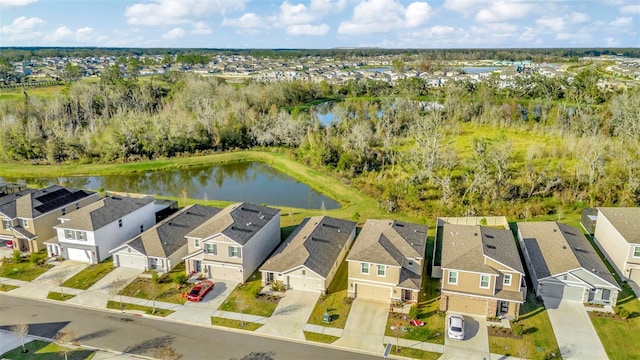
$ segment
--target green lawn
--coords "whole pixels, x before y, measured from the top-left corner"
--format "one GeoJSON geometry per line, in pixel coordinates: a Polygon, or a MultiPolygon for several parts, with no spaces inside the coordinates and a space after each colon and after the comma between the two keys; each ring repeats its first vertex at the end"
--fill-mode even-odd
{"type": "Polygon", "coordinates": [[[328,289],[328,294],[320,296],[307,323],[336,328],[344,328],[352,305],[352,300],[347,297],[348,271],[348,265],[346,261],[343,261],[338,270],[333,280],[328,289]],[[333,320],[329,323],[322,322],[322,315],[328,310],[333,320]]]}
{"type": "Polygon", "coordinates": [[[61,286],[84,290],[86,290],[109,273],[114,269],[112,258],[110,257],[97,264],[90,265],[64,282],[61,286]]]}
{"type": "Polygon", "coordinates": [[[238,284],[235,288],[219,308],[219,310],[248,314],[266,317],[270,317],[277,306],[278,301],[275,297],[261,296],[257,296],[261,288],[261,273],[257,271],[249,278],[245,284],[238,284]]]}
{"type": "Polygon", "coordinates": [[[224,327],[235,328],[250,331],[254,331],[262,326],[262,324],[244,321],[223,318],[217,317],[211,317],[211,321],[212,325],[220,326],[224,327]]]}
{"type": "Polygon", "coordinates": [[[74,295],[68,294],[64,294],[59,292],[50,291],[47,296],[47,299],[55,300],[60,301],[66,301],[76,296],[74,295]]]}
{"type": "Polygon", "coordinates": [[[625,283],[619,295],[617,305],[629,311],[629,318],[624,320],[613,318],[591,316],[591,320],[609,358],[613,360],[618,359],[624,360],[629,359],[640,359],[640,347],[629,345],[637,344],[640,339],[640,303],[631,289],[625,283]]]}
{"type": "MultiPolygon", "coordinates": [[[[61,355],[59,345],[39,340],[34,340],[24,345],[28,351],[27,353],[22,353],[22,347],[20,346],[1,355],[0,358],[4,359],[19,360],[57,360],[64,359],[64,355],[61,355]]],[[[93,358],[95,353],[92,351],[83,349],[79,349],[68,353],[68,360],[85,360],[93,358]]]]}
{"type": "Polygon", "coordinates": [[[17,286],[6,284],[0,284],[0,291],[7,292],[17,288],[19,287],[17,286]]]}
{"type": "Polygon", "coordinates": [[[312,332],[310,332],[304,331],[305,339],[309,341],[311,341],[330,344],[334,342],[339,339],[339,337],[323,334],[312,332]]]}
{"type": "Polygon", "coordinates": [[[395,345],[393,345],[391,350],[390,355],[395,356],[399,356],[417,359],[430,360],[434,360],[438,359],[443,355],[440,353],[432,352],[406,347],[400,347],[399,351],[395,345]]]}
{"type": "Polygon", "coordinates": [[[533,294],[529,294],[525,303],[521,308],[518,322],[524,325],[525,330],[525,334],[522,339],[509,338],[490,336],[489,339],[490,351],[494,353],[520,357],[524,357],[528,359],[546,359],[551,358],[551,353],[556,353],[556,358],[560,358],[560,354],[553,330],[543,303],[536,301],[533,294]]]}
{"type": "Polygon", "coordinates": [[[52,266],[47,264],[39,265],[24,261],[16,264],[11,262],[5,262],[0,268],[0,277],[12,278],[13,279],[25,281],[31,281],[44,273],[49,270],[52,266]]]}
{"type": "Polygon", "coordinates": [[[175,311],[157,308],[156,308],[154,313],[152,307],[128,303],[122,303],[122,304],[118,301],[108,301],[107,306],[108,309],[125,310],[136,310],[145,312],[146,314],[158,316],[165,317],[173,313],[175,311]]]}

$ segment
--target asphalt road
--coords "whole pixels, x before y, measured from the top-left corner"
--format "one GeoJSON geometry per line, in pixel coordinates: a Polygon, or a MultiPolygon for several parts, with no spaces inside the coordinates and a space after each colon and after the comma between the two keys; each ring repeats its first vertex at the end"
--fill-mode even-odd
{"type": "Polygon", "coordinates": [[[0,327],[6,329],[13,324],[28,323],[30,327],[30,334],[51,338],[61,329],[74,329],[79,343],[90,346],[133,354],[151,356],[157,347],[164,345],[172,346],[185,359],[237,359],[252,360],[295,359],[340,359],[359,360],[379,359],[383,356],[373,356],[305,343],[292,342],[254,335],[249,333],[230,331],[184,324],[175,322],[113,312],[81,308],[73,306],[16,297],[0,294],[0,327]]]}

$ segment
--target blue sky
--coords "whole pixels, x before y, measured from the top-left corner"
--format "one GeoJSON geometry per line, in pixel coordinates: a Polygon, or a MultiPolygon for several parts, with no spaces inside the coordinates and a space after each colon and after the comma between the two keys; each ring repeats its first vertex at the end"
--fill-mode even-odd
{"type": "Polygon", "coordinates": [[[399,0],[135,0],[0,0],[0,46],[89,46],[112,47],[286,48],[380,47],[387,48],[479,48],[556,47],[640,47],[640,2],[636,0],[458,0],[409,1],[399,0]]]}

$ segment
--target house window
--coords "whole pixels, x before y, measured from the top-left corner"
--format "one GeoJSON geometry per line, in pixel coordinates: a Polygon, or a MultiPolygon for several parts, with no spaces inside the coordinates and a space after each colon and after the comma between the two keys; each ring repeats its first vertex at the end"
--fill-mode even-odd
{"type": "Polygon", "coordinates": [[[458,283],[458,272],[454,271],[449,271],[448,274],[448,283],[451,284],[457,285],[458,283]]]}
{"type": "Polygon", "coordinates": [[[75,231],[76,239],[80,241],[87,241],[87,236],[85,231],[75,231]]]}
{"type": "Polygon", "coordinates": [[[4,230],[10,229],[10,228],[12,224],[11,220],[7,219],[3,219],[2,222],[3,229],[6,229],[4,230]]]}
{"type": "Polygon", "coordinates": [[[361,274],[369,274],[369,263],[361,263],[361,274]]]}
{"type": "Polygon", "coordinates": [[[414,263],[413,260],[408,260],[408,266],[413,266],[414,263]]]}
{"type": "Polygon", "coordinates": [[[200,248],[200,239],[194,239],[194,247],[196,248],[200,248]]]}
{"type": "Polygon", "coordinates": [[[387,276],[386,275],[386,266],[382,265],[377,265],[377,275],[381,277],[387,276]]]}
{"type": "Polygon", "coordinates": [[[75,208],[77,211],[80,207],[80,204],[79,203],[75,203],[75,208]]]}
{"type": "Polygon", "coordinates": [[[63,216],[66,215],[66,210],[67,209],[63,208],[61,209],[61,213],[63,216]]]}
{"type": "Polygon", "coordinates": [[[488,289],[490,286],[490,276],[488,275],[481,275],[480,280],[480,288],[483,288],[488,289]]]}
{"type": "Polygon", "coordinates": [[[216,244],[206,243],[205,246],[204,252],[210,254],[217,255],[217,246],[216,244]]]}
{"type": "Polygon", "coordinates": [[[26,229],[27,228],[29,228],[29,223],[27,219],[21,219],[21,226],[26,229]]]}
{"type": "Polygon", "coordinates": [[[635,245],[634,250],[633,256],[636,257],[640,257],[640,246],[636,246],[635,245]]]}
{"type": "Polygon", "coordinates": [[[121,229],[123,225],[122,219],[119,219],[118,221],[118,225],[121,229]]]}
{"type": "Polygon", "coordinates": [[[75,240],[75,232],[74,230],[66,229],[64,231],[65,237],[66,239],[71,240],[75,240]]]}
{"type": "Polygon", "coordinates": [[[512,275],[510,274],[504,274],[503,285],[507,286],[511,286],[512,279],[512,275]]]}
{"type": "Polygon", "coordinates": [[[240,249],[240,247],[234,246],[229,246],[229,257],[232,257],[241,258],[240,249]]]}

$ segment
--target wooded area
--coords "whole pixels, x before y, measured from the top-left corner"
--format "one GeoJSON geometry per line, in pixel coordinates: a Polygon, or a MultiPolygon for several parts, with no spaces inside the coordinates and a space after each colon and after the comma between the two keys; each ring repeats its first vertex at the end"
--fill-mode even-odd
{"type": "Polygon", "coordinates": [[[429,88],[419,79],[402,80],[395,86],[375,81],[351,81],[344,85],[294,82],[271,84],[256,83],[228,84],[218,78],[172,73],[145,81],[104,77],[100,82],[74,82],[53,98],[31,97],[27,89],[22,100],[0,103],[0,161],[37,164],[71,162],[125,162],[251,148],[275,148],[288,152],[306,164],[332,174],[378,199],[391,212],[398,210],[411,214],[467,215],[497,213],[513,218],[525,218],[596,205],[636,206],[640,204],[640,94],[638,89],[603,91],[597,84],[600,74],[587,69],[572,79],[534,76],[517,81],[516,87],[500,88],[497,81],[447,83],[445,87],[429,88]],[[321,111],[334,113],[336,121],[324,125],[317,117],[321,111]]]}

